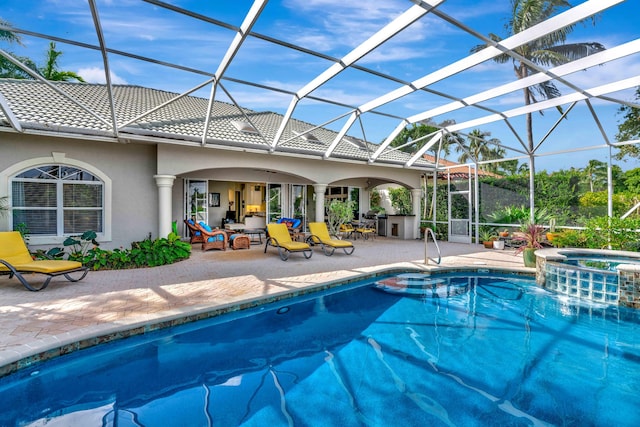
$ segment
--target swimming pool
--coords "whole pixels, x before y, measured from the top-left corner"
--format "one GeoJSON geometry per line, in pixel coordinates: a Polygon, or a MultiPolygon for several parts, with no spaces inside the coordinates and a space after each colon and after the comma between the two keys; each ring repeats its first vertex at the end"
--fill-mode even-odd
{"type": "Polygon", "coordinates": [[[131,338],[72,353],[26,369],[0,380],[0,425],[232,426],[296,426],[489,425],[635,425],[640,404],[640,315],[637,311],[614,306],[594,305],[544,292],[529,278],[482,273],[450,273],[427,278],[412,277],[404,291],[399,283],[408,278],[380,278],[220,317],[131,338]]]}

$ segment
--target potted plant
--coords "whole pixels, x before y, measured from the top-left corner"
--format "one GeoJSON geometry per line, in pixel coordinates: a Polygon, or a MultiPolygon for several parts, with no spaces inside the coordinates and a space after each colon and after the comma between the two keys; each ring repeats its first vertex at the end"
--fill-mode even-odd
{"type": "Polygon", "coordinates": [[[554,218],[550,218],[549,223],[549,232],[546,233],[546,237],[549,242],[553,244],[553,240],[561,233],[556,232],[556,219],[554,218]]]}
{"type": "Polygon", "coordinates": [[[499,232],[499,236],[503,238],[507,238],[509,235],[509,230],[507,229],[505,229],[499,232]]]}
{"type": "Polygon", "coordinates": [[[483,244],[485,248],[489,249],[493,248],[493,242],[498,239],[497,238],[496,234],[492,228],[484,227],[486,228],[481,228],[479,231],[479,239],[483,244]]]}
{"type": "Polygon", "coordinates": [[[515,232],[511,241],[523,243],[517,248],[516,255],[522,252],[525,267],[536,267],[536,262],[535,251],[542,248],[541,242],[543,238],[543,232],[544,228],[542,226],[532,223],[525,223],[518,232],[515,232]]]}

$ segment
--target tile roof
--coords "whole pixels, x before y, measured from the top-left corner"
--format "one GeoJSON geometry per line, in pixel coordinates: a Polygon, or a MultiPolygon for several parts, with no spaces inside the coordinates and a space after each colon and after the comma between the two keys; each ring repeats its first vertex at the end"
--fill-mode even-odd
{"type": "MultiPolygon", "coordinates": [[[[437,165],[442,168],[446,168],[446,171],[439,173],[439,177],[446,177],[447,173],[462,178],[468,178],[469,174],[474,175],[475,173],[475,168],[473,165],[469,165],[465,163],[458,163],[440,158],[437,165]]],[[[501,175],[478,168],[478,175],[481,177],[502,177],[501,175]]],[[[436,159],[433,155],[425,154],[422,156],[430,162],[435,164],[436,159]]]]}
{"type": "MultiPolygon", "coordinates": [[[[28,80],[0,79],[0,94],[4,96],[7,105],[25,131],[33,130],[55,133],[62,132],[93,137],[115,137],[111,116],[109,94],[105,85],[62,82],[49,82],[51,86],[40,81],[28,80]]],[[[209,99],[192,96],[183,96],[178,98],[179,94],[145,87],[114,85],[112,92],[116,120],[118,124],[117,135],[121,138],[143,139],[148,137],[154,143],[190,142],[201,145],[209,99]],[[149,111],[144,117],[136,119],[149,111]]],[[[222,148],[235,147],[269,150],[283,118],[281,114],[240,109],[233,104],[216,101],[213,107],[205,144],[222,148]],[[247,121],[247,117],[261,134],[242,132],[233,125],[232,121],[247,121]]],[[[323,157],[338,132],[294,119],[290,119],[275,151],[323,157]],[[300,134],[312,133],[317,140],[308,140],[300,134]]],[[[331,158],[366,162],[378,146],[350,136],[342,139],[331,154],[331,158]]],[[[397,150],[386,152],[376,160],[377,164],[404,165],[410,158],[409,154],[397,150]]],[[[433,163],[421,158],[412,167],[418,169],[432,169],[433,163]]],[[[4,111],[0,110],[0,128],[11,128],[11,123],[4,111]]]]}

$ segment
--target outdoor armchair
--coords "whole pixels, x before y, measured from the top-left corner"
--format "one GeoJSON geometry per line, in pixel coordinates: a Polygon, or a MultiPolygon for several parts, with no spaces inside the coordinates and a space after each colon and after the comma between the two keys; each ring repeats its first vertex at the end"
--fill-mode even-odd
{"type": "Polygon", "coordinates": [[[302,224],[301,220],[296,218],[290,218],[282,217],[275,222],[278,224],[285,224],[290,234],[293,238],[300,233],[300,229],[302,224]]]}
{"type": "Polygon", "coordinates": [[[203,239],[202,244],[202,250],[205,251],[212,249],[226,250],[227,242],[227,234],[225,231],[218,229],[213,229],[207,224],[201,221],[201,222],[195,224],[195,226],[202,235],[203,239]]]}
{"type": "Polygon", "coordinates": [[[29,291],[38,291],[46,288],[53,277],[62,275],[68,280],[72,282],[76,282],[83,279],[87,274],[89,269],[79,262],[66,260],[33,260],[32,256],[29,251],[21,235],[18,231],[11,231],[7,232],[0,232],[0,274],[8,274],[11,279],[14,275],[29,291]],[[31,285],[23,276],[28,273],[36,273],[48,276],[44,282],[38,287],[31,285]],[[78,275],[71,276],[70,273],[78,273],[78,275]]]}
{"type": "Polygon", "coordinates": [[[342,248],[347,255],[351,255],[355,249],[352,242],[348,241],[331,238],[326,223],[322,222],[310,222],[309,225],[310,235],[307,239],[308,243],[315,245],[317,244],[321,246],[323,251],[326,256],[332,256],[336,248],[342,248]]]}
{"type": "Polygon", "coordinates": [[[196,223],[194,220],[190,219],[185,219],[184,222],[187,227],[189,231],[190,242],[191,244],[204,242],[204,238],[200,230],[196,227],[196,223]]]}
{"type": "Polygon", "coordinates": [[[313,253],[309,243],[293,241],[289,232],[285,224],[269,223],[271,224],[267,224],[267,237],[264,252],[266,253],[268,247],[271,246],[276,247],[280,256],[283,261],[287,260],[292,252],[302,252],[305,258],[309,259],[313,253]]]}

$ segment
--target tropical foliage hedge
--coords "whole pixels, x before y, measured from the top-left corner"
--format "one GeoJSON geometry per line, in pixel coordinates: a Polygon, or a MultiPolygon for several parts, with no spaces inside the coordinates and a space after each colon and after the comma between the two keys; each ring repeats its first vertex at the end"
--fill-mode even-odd
{"type": "Polygon", "coordinates": [[[169,234],[167,238],[147,239],[131,243],[130,249],[118,248],[111,250],[105,250],[100,248],[94,231],[87,231],[81,235],[71,236],[65,240],[64,247],[56,247],[46,251],[39,250],[34,255],[40,258],[54,258],[78,261],[93,270],[124,269],[148,267],[152,267],[174,263],[181,260],[189,258],[191,251],[191,244],[181,241],[179,236],[173,232],[169,234]]]}
{"type": "Polygon", "coordinates": [[[625,219],[602,217],[589,220],[586,224],[586,228],[582,230],[565,230],[553,239],[554,246],[561,247],[589,248],[596,249],[605,249],[610,248],[616,250],[622,250],[640,252],[640,219],[625,219]]]}

